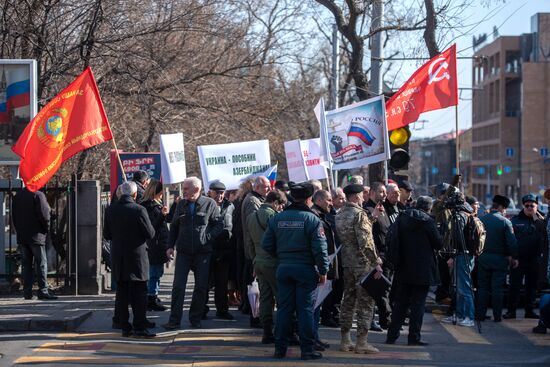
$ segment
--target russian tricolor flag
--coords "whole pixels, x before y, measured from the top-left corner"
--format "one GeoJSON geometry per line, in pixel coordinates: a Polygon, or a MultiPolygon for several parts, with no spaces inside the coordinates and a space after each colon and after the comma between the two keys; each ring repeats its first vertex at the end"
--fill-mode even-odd
{"type": "Polygon", "coordinates": [[[262,173],[260,173],[256,176],[265,176],[270,182],[272,189],[274,186],[275,182],[277,178],[277,170],[278,164],[275,164],[268,169],[262,173]]]}
{"type": "Polygon", "coordinates": [[[376,139],[373,134],[369,131],[367,127],[363,125],[358,123],[352,122],[349,130],[347,135],[350,136],[354,136],[358,138],[362,141],[368,146],[371,146],[375,139],[376,139]]]}
{"type": "Polygon", "coordinates": [[[0,96],[6,96],[0,100],[0,123],[6,123],[9,121],[10,111],[16,113],[15,109],[26,107],[30,105],[30,82],[28,74],[25,70],[21,70],[16,68],[7,72],[4,70],[0,76],[0,84],[3,88],[4,80],[6,83],[5,91],[0,89],[0,96]]]}

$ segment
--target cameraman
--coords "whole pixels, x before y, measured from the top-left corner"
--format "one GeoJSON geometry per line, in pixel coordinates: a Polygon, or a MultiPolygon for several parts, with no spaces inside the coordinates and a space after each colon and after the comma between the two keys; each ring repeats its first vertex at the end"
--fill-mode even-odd
{"type": "Polygon", "coordinates": [[[451,278],[447,262],[450,258],[450,254],[453,250],[450,241],[450,223],[451,211],[446,206],[447,199],[452,196],[453,193],[457,191],[460,184],[461,175],[455,175],[451,184],[445,183],[441,183],[436,186],[433,193],[437,199],[433,206],[431,213],[434,217],[437,226],[443,239],[443,249],[438,253],[437,261],[440,277],[440,283],[435,293],[437,302],[450,305],[452,301],[450,297],[451,293],[451,278]]]}
{"type": "MultiPolygon", "coordinates": [[[[451,210],[450,227],[450,242],[452,250],[451,255],[447,262],[448,267],[454,272],[454,279],[456,292],[453,297],[456,311],[457,325],[470,327],[474,326],[474,304],[471,271],[472,272],[474,265],[474,256],[468,252],[464,235],[468,216],[473,214],[474,211],[470,205],[466,202],[462,193],[457,192],[450,196],[446,203],[446,207],[451,210]]],[[[456,319],[452,316],[442,319],[442,322],[451,323],[456,319]]]]}

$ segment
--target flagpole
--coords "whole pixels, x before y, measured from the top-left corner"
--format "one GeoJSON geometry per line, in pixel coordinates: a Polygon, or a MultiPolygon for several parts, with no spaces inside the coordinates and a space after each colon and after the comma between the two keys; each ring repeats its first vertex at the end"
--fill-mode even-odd
{"type": "Polygon", "coordinates": [[[111,129],[112,141],[113,145],[116,153],[117,159],[119,163],[122,174],[122,176],[125,183],[127,180],[125,172],[123,166],[116,143],[114,135],[111,129]]]}
{"type": "Polygon", "coordinates": [[[459,169],[460,153],[459,129],[458,116],[458,104],[456,104],[455,107],[455,121],[456,141],[456,174],[459,175],[460,173],[459,169]]]}

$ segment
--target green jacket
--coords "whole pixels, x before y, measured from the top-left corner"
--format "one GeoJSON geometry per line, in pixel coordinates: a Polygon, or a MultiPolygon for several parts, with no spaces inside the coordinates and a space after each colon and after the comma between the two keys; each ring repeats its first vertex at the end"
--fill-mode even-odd
{"type": "Polygon", "coordinates": [[[322,224],[319,218],[307,206],[302,203],[293,203],[282,212],[279,213],[269,220],[267,229],[262,240],[262,248],[272,255],[277,257],[280,265],[285,264],[299,264],[316,266],[319,274],[324,275],[327,273],[329,264],[327,250],[327,244],[322,224]]]}
{"type": "Polygon", "coordinates": [[[486,239],[483,253],[492,254],[498,254],[506,256],[511,256],[517,260],[518,255],[518,251],[516,239],[511,221],[506,218],[498,211],[491,211],[490,213],[485,215],[480,218],[486,230],[486,239]]]}
{"type": "Polygon", "coordinates": [[[263,203],[257,211],[249,215],[246,222],[250,241],[248,243],[248,252],[253,260],[254,264],[260,264],[266,266],[270,266],[277,267],[277,259],[264,250],[261,245],[263,235],[267,227],[269,219],[278,213],[268,204],[263,203]]]}

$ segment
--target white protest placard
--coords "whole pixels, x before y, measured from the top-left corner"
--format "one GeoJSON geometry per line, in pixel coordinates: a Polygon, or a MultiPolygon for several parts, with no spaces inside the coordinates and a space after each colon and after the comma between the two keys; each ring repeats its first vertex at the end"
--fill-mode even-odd
{"type": "Polygon", "coordinates": [[[182,182],[186,177],[186,166],[184,148],[183,133],[176,133],[174,134],[160,134],[160,141],[161,169],[161,175],[163,184],[173,184],[182,182]]]}
{"type": "Polygon", "coordinates": [[[300,141],[301,140],[298,139],[284,142],[285,153],[288,173],[289,180],[298,183],[308,181],[307,170],[304,159],[302,154],[300,141]]]}
{"type": "Polygon", "coordinates": [[[321,150],[321,143],[320,138],[312,138],[314,139],[302,140],[300,141],[302,152],[303,157],[306,164],[309,180],[314,180],[312,179],[319,180],[325,179],[328,177],[326,167],[322,165],[321,150]]]}
{"type": "Polygon", "coordinates": [[[207,191],[211,182],[215,180],[219,180],[226,185],[227,190],[238,189],[240,183],[251,175],[263,172],[271,167],[269,144],[268,140],[253,141],[225,144],[198,146],[198,152],[202,175],[205,191],[207,191]]]}
{"type": "Polygon", "coordinates": [[[333,163],[333,170],[356,168],[366,165],[390,159],[390,151],[385,112],[384,96],[379,96],[334,110],[326,112],[326,117],[328,133],[328,142],[333,163]]]}
{"type": "Polygon", "coordinates": [[[284,143],[289,180],[298,183],[314,179],[318,180],[327,179],[327,172],[325,167],[321,163],[322,160],[320,156],[321,152],[320,141],[319,137],[314,139],[302,140],[297,139],[290,141],[284,143]]]}

